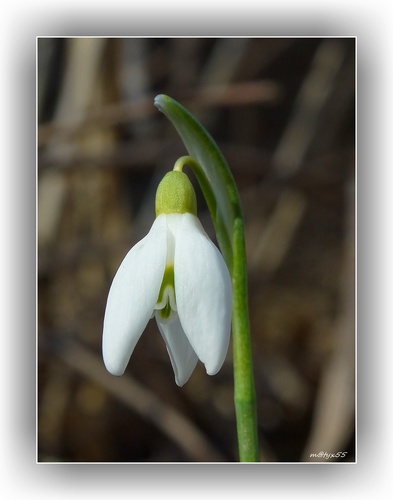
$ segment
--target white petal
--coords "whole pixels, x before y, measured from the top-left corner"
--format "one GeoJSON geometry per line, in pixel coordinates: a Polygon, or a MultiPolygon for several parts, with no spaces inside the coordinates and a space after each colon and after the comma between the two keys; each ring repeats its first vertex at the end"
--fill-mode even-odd
{"type": "MultiPolygon", "coordinates": [[[[176,300],[179,317],[184,331],[197,355],[204,364],[208,374],[213,375],[219,371],[225,359],[229,344],[232,306],[232,289],[229,271],[221,254],[205,233],[197,217],[190,214],[183,214],[181,225],[175,229],[175,252],[174,267],[176,300]]],[[[168,216],[168,226],[170,221],[168,216]]]]}
{"type": "Polygon", "coordinates": [[[155,220],[149,234],[133,247],[128,253],[121,264],[113,280],[108,296],[104,320],[103,335],[103,357],[107,370],[114,375],[121,375],[124,371],[135,346],[153,313],[159,292],[164,272],[167,252],[166,237],[166,215],[162,215],[155,220]]]}
{"type": "Polygon", "coordinates": [[[176,384],[181,387],[187,382],[195,368],[198,358],[184,333],[177,314],[176,317],[168,321],[162,320],[160,314],[156,312],[156,318],[158,327],[165,342],[174,372],[176,384]]]}

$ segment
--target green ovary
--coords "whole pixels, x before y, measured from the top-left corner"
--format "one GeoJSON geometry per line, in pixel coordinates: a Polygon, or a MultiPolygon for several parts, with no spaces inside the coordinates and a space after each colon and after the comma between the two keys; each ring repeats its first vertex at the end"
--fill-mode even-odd
{"type": "Polygon", "coordinates": [[[162,214],[181,213],[179,214],[190,213],[197,216],[197,205],[195,192],[191,182],[186,174],[180,171],[169,171],[161,181],[157,189],[156,196],[156,217],[162,214]]]}

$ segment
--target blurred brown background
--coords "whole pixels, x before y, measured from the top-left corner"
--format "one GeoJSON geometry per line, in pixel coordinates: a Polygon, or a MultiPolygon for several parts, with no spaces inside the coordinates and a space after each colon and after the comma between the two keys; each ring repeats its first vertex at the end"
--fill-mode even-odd
{"type": "MultiPolygon", "coordinates": [[[[309,454],[348,452],[337,461],[355,461],[355,314],[354,289],[355,153],[355,40],[351,38],[42,38],[38,40],[38,376],[38,460],[76,462],[231,462],[237,460],[236,424],[234,412],[231,349],[219,375],[208,377],[201,363],[183,389],[176,386],[170,362],[155,322],[151,321],[136,348],[123,378],[108,375],[101,359],[102,322],[108,288],[118,266],[128,249],[146,234],[154,219],[154,194],[159,180],[186,151],[170,122],[152,105],[155,94],[166,93],[187,107],[213,135],[227,160],[239,187],[245,215],[249,276],[249,294],[261,461],[328,461],[309,454]]],[[[214,234],[207,209],[199,192],[199,217],[213,240],[214,234]]]]}

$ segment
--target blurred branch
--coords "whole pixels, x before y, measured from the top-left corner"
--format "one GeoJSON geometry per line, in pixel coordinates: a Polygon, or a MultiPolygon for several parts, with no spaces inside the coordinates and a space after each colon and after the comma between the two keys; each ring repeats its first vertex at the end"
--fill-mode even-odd
{"type": "Polygon", "coordinates": [[[283,192],[278,201],[274,211],[269,219],[265,228],[251,256],[250,263],[250,268],[252,269],[257,267],[269,276],[273,275],[285,258],[294,237],[303,217],[306,205],[306,199],[299,191],[292,189],[288,189],[283,192]]]}
{"type": "MultiPolygon", "coordinates": [[[[40,125],[38,132],[38,143],[41,147],[47,145],[56,138],[70,139],[92,127],[114,126],[131,121],[138,120],[157,113],[156,109],[153,105],[153,101],[156,94],[152,94],[130,102],[122,102],[106,106],[95,112],[91,112],[77,123],[72,124],[57,122],[40,125]]],[[[272,102],[279,98],[280,93],[276,84],[265,81],[256,81],[227,85],[214,85],[192,92],[185,91],[179,92],[178,100],[188,108],[209,108],[223,106],[239,106],[272,102]]]]}
{"type": "MultiPolygon", "coordinates": [[[[346,49],[336,40],[327,39],[321,43],[314,57],[311,69],[304,80],[295,102],[293,114],[284,132],[273,156],[275,175],[289,177],[295,175],[305,162],[306,156],[315,134],[315,130],[321,114],[324,107],[336,88],[335,82],[339,71],[343,64],[346,49]]],[[[301,222],[308,205],[307,199],[301,190],[287,187],[281,193],[269,221],[258,242],[253,257],[252,263],[254,267],[258,264],[264,268],[270,277],[278,269],[286,254],[301,222]]]]}
{"type": "Polygon", "coordinates": [[[314,57],[311,69],[305,79],[295,102],[293,114],[276,150],[273,158],[277,169],[283,176],[288,176],[294,173],[303,163],[309,147],[315,135],[316,126],[323,108],[335,87],[335,80],[344,60],[345,49],[337,40],[327,39],[321,43],[314,57]]]}
{"type": "Polygon", "coordinates": [[[128,376],[114,377],[106,371],[101,360],[87,349],[75,343],[69,345],[61,350],[60,356],[71,368],[105,388],[111,395],[154,425],[185,452],[191,461],[201,462],[206,461],[225,461],[224,457],[211,445],[206,438],[187,418],[172,407],[158,398],[155,394],[128,376]]]}
{"type": "MultiPolygon", "coordinates": [[[[91,96],[92,90],[95,86],[105,43],[105,39],[85,38],[77,38],[68,40],[68,55],[67,68],[62,86],[53,124],[61,123],[70,128],[75,128],[84,118],[91,96]]],[[[63,176],[57,171],[49,171],[40,181],[39,186],[38,221],[39,219],[38,234],[39,243],[44,244],[53,240],[61,215],[68,189],[67,183],[63,176]]],[[[62,136],[58,135],[49,142],[44,156],[50,161],[57,158],[72,158],[77,144],[64,141],[62,136]]]]}
{"type": "Polygon", "coordinates": [[[347,197],[347,228],[341,285],[341,299],[342,309],[333,328],[335,335],[336,347],[334,352],[323,371],[315,408],[312,430],[308,441],[305,447],[302,460],[311,461],[310,454],[325,451],[331,453],[344,452],[350,435],[354,428],[355,406],[355,277],[354,244],[355,232],[354,197],[351,186],[351,191],[347,197]]]}

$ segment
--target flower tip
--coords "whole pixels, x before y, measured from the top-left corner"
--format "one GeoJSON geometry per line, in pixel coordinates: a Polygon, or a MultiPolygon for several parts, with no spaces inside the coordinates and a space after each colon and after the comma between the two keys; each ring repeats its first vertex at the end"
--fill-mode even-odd
{"type": "Polygon", "coordinates": [[[125,359],[124,356],[119,357],[119,355],[113,352],[113,349],[111,349],[107,342],[103,342],[102,351],[103,359],[106,370],[111,374],[115,376],[119,376],[123,375],[128,364],[129,358],[125,359]]]}
{"type": "Polygon", "coordinates": [[[180,388],[184,386],[185,382],[183,381],[179,381],[175,376],[175,381],[177,386],[180,387],[180,388]]]}
{"type": "MultiPolygon", "coordinates": [[[[194,370],[194,368],[191,369],[189,373],[185,373],[181,374],[175,372],[175,380],[176,384],[178,387],[182,387],[187,383],[191,376],[194,370]]],[[[196,364],[195,362],[193,365],[196,364]]]]}
{"type": "Polygon", "coordinates": [[[215,364],[214,366],[209,366],[205,365],[206,372],[209,376],[213,376],[217,374],[220,370],[223,364],[223,362],[219,364],[215,364]]]}
{"type": "Polygon", "coordinates": [[[125,366],[124,368],[118,364],[114,364],[109,362],[104,359],[104,363],[107,371],[112,375],[115,376],[119,376],[123,375],[125,371],[125,366]]]}

